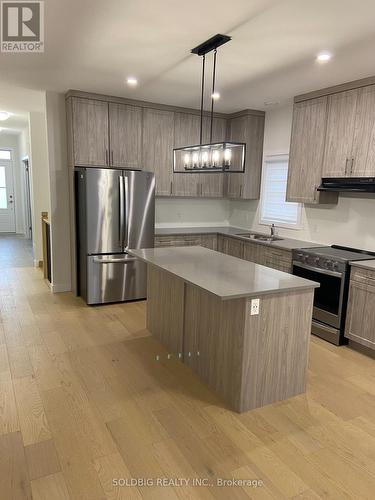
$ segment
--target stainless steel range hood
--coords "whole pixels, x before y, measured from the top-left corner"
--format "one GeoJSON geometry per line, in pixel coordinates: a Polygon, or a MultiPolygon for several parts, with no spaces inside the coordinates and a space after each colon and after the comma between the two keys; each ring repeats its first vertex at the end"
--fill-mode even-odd
{"type": "Polygon", "coordinates": [[[321,186],[318,187],[318,191],[345,192],[362,192],[375,193],[375,177],[358,177],[356,178],[323,178],[321,186]]]}

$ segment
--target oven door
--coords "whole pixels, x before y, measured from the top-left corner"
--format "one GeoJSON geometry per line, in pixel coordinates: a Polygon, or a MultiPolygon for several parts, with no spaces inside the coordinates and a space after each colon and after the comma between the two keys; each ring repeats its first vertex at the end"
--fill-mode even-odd
{"type": "Polygon", "coordinates": [[[315,290],[314,300],[313,319],[333,327],[340,329],[343,307],[343,302],[345,290],[345,274],[333,271],[320,269],[295,261],[293,263],[293,273],[294,275],[320,283],[320,287],[315,290]]]}

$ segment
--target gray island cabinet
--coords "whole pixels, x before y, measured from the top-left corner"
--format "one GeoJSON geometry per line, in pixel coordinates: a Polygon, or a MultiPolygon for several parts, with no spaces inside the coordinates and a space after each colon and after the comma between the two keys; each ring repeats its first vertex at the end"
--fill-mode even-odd
{"type": "Polygon", "coordinates": [[[305,391],[314,289],[319,284],[298,277],[198,246],[129,250],[130,253],[148,264],[147,318],[147,328],[170,352],[179,357],[214,391],[234,410],[242,412],[292,397],[305,391]]]}

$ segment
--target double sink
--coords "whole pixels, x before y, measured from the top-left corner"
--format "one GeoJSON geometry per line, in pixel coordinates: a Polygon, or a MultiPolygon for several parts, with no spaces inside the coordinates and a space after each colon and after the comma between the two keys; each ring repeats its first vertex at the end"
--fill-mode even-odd
{"type": "Polygon", "coordinates": [[[246,239],[258,241],[266,242],[270,243],[276,241],[280,241],[284,239],[276,236],[267,235],[258,233],[250,232],[246,232],[248,233],[236,233],[235,235],[246,239]]]}

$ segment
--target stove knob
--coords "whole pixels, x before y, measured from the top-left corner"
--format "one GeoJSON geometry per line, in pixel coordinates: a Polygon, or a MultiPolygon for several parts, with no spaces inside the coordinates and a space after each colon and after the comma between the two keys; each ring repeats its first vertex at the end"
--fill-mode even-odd
{"type": "Polygon", "coordinates": [[[319,257],[315,257],[314,261],[317,266],[320,262],[320,258],[319,257]]]}
{"type": "Polygon", "coordinates": [[[338,262],[336,261],[334,261],[332,266],[333,268],[333,270],[338,270],[339,266],[338,262]]]}
{"type": "Polygon", "coordinates": [[[326,267],[328,268],[332,268],[333,266],[333,261],[329,260],[327,261],[326,262],[326,267]]]}

